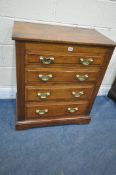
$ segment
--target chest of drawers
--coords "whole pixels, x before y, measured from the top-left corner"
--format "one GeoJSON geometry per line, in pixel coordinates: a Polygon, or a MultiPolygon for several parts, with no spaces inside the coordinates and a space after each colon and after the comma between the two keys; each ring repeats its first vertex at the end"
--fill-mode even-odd
{"type": "Polygon", "coordinates": [[[57,26],[44,24],[37,24],[22,22],[15,22],[13,30],[13,39],[15,40],[16,48],[16,63],[17,85],[17,114],[16,129],[24,129],[34,127],[54,125],[69,124],[86,124],[90,122],[90,112],[94,101],[98,91],[112,54],[115,47],[115,43],[98,32],[92,29],[84,29],[72,27],[57,26]]]}

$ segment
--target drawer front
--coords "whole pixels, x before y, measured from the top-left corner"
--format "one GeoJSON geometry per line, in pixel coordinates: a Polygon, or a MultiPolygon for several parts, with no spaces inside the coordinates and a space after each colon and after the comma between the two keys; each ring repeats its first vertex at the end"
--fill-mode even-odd
{"type": "Polygon", "coordinates": [[[25,44],[26,51],[30,52],[33,51],[31,52],[36,51],[34,52],[39,51],[39,52],[42,51],[49,51],[53,53],[53,52],[57,52],[57,53],[59,52],[68,53],[72,54],[70,53],[81,53],[79,52],[86,53],[106,53],[107,51],[107,47],[100,46],[102,47],[92,46],[81,45],[71,44],[57,44],[53,43],[55,44],[49,43],[39,43],[29,42],[25,44]]]}
{"type": "Polygon", "coordinates": [[[85,67],[85,66],[94,65],[101,65],[103,61],[104,57],[104,55],[95,54],[85,53],[80,53],[72,55],[68,54],[67,55],[65,54],[48,53],[46,53],[34,54],[30,53],[32,54],[27,54],[26,57],[26,64],[37,64],[43,66],[54,66],[60,64],[77,64],[81,65],[85,67]]]}
{"type": "Polygon", "coordinates": [[[50,87],[40,86],[36,87],[30,86],[26,86],[25,91],[25,100],[28,101],[44,101],[42,102],[49,101],[65,101],[72,100],[77,101],[81,99],[90,99],[93,92],[94,86],[92,85],[86,85],[80,86],[78,85],[74,86],[68,85],[70,86],[58,86],[54,85],[56,86],[48,86],[50,87]]]}
{"type": "Polygon", "coordinates": [[[100,70],[99,68],[83,69],[73,69],[49,68],[26,68],[25,74],[25,79],[26,83],[45,83],[56,83],[54,82],[61,83],[68,83],[73,82],[71,83],[81,82],[96,81],[99,76],[99,72],[100,70]]]}
{"type": "Polygon", "coordinates": [[[62,103],[64,102],[58,103],[51,103],[47,104],[49,103],[44,104],[46,103],[26,104],[25,113],[26,119],[39,119],[54,117],[54,118],[58,116],[58,117],[62,117],[75,115],[79,115],[83,114],[82,115],[86,113],[87,109],[89,103],[86,101],[82,101],[84,102],[77,102],[79,103],[75,102],[75,103],[68,102],[62,103]]]}

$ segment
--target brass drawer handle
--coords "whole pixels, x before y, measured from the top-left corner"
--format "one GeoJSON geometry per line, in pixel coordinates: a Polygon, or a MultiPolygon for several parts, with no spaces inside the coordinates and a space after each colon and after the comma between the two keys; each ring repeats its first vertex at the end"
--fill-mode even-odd
{"type": "Polygon", "coordinates": [[[36,114],[41,115],[46,114],[48,111],[48,109],[45,109],[41,110],[37,109],[36,112],[36,114]]]}
{"type": "Polygon", "coordinates": [[[41,56],[40,55],[40,59],[43,64],[49,64],[54,63],[54,57],[47,57],[49,58],[41,56]]]}
{"type": "Polygon", "coordinates": [[[78,111],[78,110],[77,106],[76,108],[70,108],[69,106],[68,110],[70,113],[74,113],[74,112],[78,111]]]}
{"type": "Polygon", "coordinates": [[[80,61],[82,65],[86,66],[90,65],[93,61],[93,59],[91,58],[85,59],[87,58],[80,58],[80,61]]]}
{"type": "Polygon", "coordinates": [[[50,94],[50,92],[45,92],[47,93],[38,93],[37,96],[42,99],[46,99],[50,94]]]}
{"type": "Polygon", "coordinates": [[[46,75],[39,74],[38,78],[39,77],[42,81],[46,81],[45,82],[50,80],[53,76],[52,74],[46,75]]]}
{"type": "Polygon", "coordinates": [[[78,98],[83,95],[84,95],[84,92],[83,91],[77,92],[73,91],[72,94],[74,97],[78,98]]]}
{"type": "Polygon", "coordinates": [[[86,81],[88,79],[88,75],[87,74],[83,75],[81,75],[77,74],[76,77],[79,81],[86,81]]]}

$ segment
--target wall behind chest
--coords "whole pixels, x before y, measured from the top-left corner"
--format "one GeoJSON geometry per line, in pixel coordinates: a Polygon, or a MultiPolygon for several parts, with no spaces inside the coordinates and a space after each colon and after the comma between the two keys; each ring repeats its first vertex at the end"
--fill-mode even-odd
{"type": "MultiPolygon", "coordinates": [[[[15,50],[14,41],[11,40],[12,33],[12,29],[14,20],[23,21],[35,22],[55,24],[64,25],[69,25],[77,27],[94,28],[115,41],[116,41],[116,15],[115,11],[116,7],[116,1],[104,0],[73,0],[69,1],[65,0],[60,1],[60,0],[21,0],[20,1],[16,0],[9,1],[7,0],[0,0],[0,24],[1,22],[0,29],[0,68],[0,98],[15,98],[16,88],[16,80],[15,71],[16,73],[15,64],[15,50]]],[[[112,57],[112,59],[108,68],[100,89],[99,94],[100,95],[108,94],[107,93],[116,74],[116,50],[112,57]]]]}

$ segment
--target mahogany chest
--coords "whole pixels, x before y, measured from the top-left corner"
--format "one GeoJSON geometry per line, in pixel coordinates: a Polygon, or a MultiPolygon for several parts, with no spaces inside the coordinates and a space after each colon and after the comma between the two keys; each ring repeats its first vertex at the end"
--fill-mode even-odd
{"type": "Polygon", "coordinates": [[[55,125],[70,124],[85,124],[89,123],[91,119],[90,114],[91,109],[106,70],[116,44],[112,41],[93,29],[86,29],[74,27],[60,26],[51,25],[43,24],[38,24],[22,22],[15,22],[14,25],[12,38],[15,40],[16,48],[16,64],[17,86],[17,112],[16,129],[24,129],[34,127],[55,125]]]}

